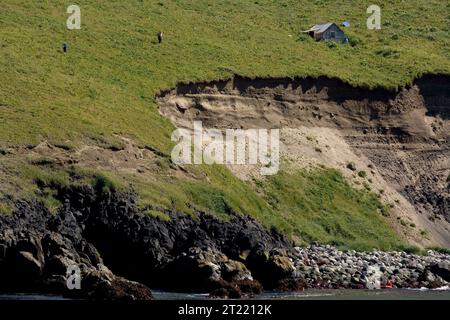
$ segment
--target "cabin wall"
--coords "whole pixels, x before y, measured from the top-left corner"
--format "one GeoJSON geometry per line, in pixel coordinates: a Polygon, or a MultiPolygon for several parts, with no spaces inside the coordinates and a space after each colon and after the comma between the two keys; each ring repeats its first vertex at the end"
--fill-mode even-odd
{"type": "Polygon", "coordinates": [[[337,26],[333,25],[323,33],[321,39],[327,40],[331,40],[344,41],[346,37],[345,33],[340,30],[337,26]],[[333,34],[334,31],[334,37],[332,36],[333,34]]]}

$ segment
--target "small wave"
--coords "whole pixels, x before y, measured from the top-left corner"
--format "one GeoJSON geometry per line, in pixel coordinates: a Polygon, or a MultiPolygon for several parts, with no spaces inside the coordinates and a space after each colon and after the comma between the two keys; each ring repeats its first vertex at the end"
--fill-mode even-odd
{"type": "Polygon", "coordinates": [[[319,294],[321,293],[317,293],[313,294],[301,294],[296,296],[303,297],[324,297],[335,296],[336,294],[331,293],[327,293],[319,294]]]}
{"type": "Polygon", "coordinates": [[[450,286],[448,285],[445,286],[433,289],[430,290],[437,291],[446,291],[450,290],[450,286]]]}
{"type": "Polygon", "coordinates": [[[425,287],[417,288],[408,288],[405,290],[418,291],[448,291],[450,290],[450,286],[446,285],[447,286],[444,286],[437,288],[430,289],[425,287]]]}

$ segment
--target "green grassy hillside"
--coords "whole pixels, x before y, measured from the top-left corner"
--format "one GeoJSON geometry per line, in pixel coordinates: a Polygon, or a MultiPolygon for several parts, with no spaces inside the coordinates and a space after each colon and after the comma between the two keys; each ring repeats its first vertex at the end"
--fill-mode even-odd
{"type": "MultiPolygon", "coordinates": [[[[383,27],[379,32],[366,30],[366,9],[371,2],[355,0],[349,1],[244,0],[240,1],[192,0],[129,1],[91,0],[78,1],[82,16],[82,30],[66,30],[67,1],[37,2],[21,0],[6,0],[1,3],[0,69],[2,76],[0,87],[0,148],[35,145],[44,140],[67,149],[75,148],[85,143],[113,147],[120,143],[113,134],[127,136],[141,146],[150,146],[167,154],[171,148],[170,135],[174,126],[158,114],[154,96],[159,90],[174,86],[177,81],[193,81],[225,78],[235,74],[250,76],[335,76],[356,85],[395,87],[411,82],[414,77],[427,72],[450,73],[450,5],[439,0],[382,1],[383,27]],[[300,32],[317,22],[351,20],[352,26],[346,30],[353,45],[331,47],[300,36],[300,32]],[[165,33],[165,42],[161,45],[156,44],[155,34],[159,29],[165,33]],[[65,40],[69,46],[68,54],[61,53],[61,45],[65,40]]],[[[130,181],[138,187],[144,202],[188,212],[192,205],[224,215],[231,211],[253,214],[269,225],[273,225],[305,240],[334,241],[342,245],[391,247],[400,243],[378,212],[381,205],[376,198],[355,196],[355,191],[336,174],[321,170],[312,174],[282,174],[270,181],[261,191],[235,178],[224,168],[209,167],[191,168],[193,172],[204,174],[208,179],[189,180],[170,175],[168,157],[162,157],[159,168],[150,178],[115,176],[124,183],[130,181]],[[316,194],[312,199],[306,190],[314,190],[318,184],[317,174],[327,181],[327,194],[316,194]],[[303,186],[294,199],[285,197],[286,183],[303,186]],[[335,196],[339,202],[321,201],[331,195],[335,196]],[[354,231],[362,227],[373,231],[361,234],[354,231]],[[319,218],[314,218],[321,212],[327,212],[319,218]]],[[[36,193],[39,180],[61,179],[70,183],[69,168],[56,168],[50,163],[35,165],[26,159],[4,159],[0,158],[0,194],[17,197],[38,195],[53,206],[59,205],[50,192],[36,193]]],[[[2,210],[7,212],[10,205],[3,200],[2,210]]]]}

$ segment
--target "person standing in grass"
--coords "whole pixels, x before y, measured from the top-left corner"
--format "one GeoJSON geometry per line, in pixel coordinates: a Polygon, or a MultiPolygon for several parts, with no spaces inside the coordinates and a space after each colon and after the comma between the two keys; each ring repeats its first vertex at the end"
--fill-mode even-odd
{"type": "Polygon", "coordinates": [[[62,47],[64,53],[68,52],[67,51],[67,49],[68,47],[66,42],[63,42],[62,47]]]}
{"type": "Polygon", "coordinates": [[[162,43],[163,37],[163,33],[160,31],[157,33],[158,43],[162,43]]]}

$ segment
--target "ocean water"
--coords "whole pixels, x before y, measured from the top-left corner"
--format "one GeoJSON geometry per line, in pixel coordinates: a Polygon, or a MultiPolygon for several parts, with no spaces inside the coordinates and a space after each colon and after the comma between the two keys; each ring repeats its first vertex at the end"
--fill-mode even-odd
{"type": "Polygon", "coordinates": [[[7,301],[15,301],[26,300],[30,301],[35,300],[44,300],[48,301],[69,300],[61,296],[53,295],[32,294],[0,294],[0,300],[7,301]]]}
{"type": "MultiPolygon", "coordinates": [[[[300,292],[289,293],[281,292],[267,292],[253,297],[252,299],[265,300],[450,300],[450,287],[445,287],[437,290],[417,289],[400,289],[378,290],[352,290],[348,289],[320,290],[307,290],[300,292]]],[[[208,294],[198,294],[172,293],[155,290],[153,292],[155,299],[170,300],[200,300],[209,299],[208,294]]]]}
{"type": "MultiPolygon", "coordinates": [[[[323,290],[307,290],[300,292],[291,293],[273,292],[267,292],[253,297],[250,299],[265,300],[450,300],[450,287],[444,287],[444,288],[432,290],[423,289],[400,289],[378,290],[353,290],[345,289],[323,290]]],[[[156,290],[151,290],[156,300],[205,300],[209,299],[208,294],[174,293],[156,290]]],[[[14,294],[4,295],[0,294],[0,300],[68,300],[60,296],[32,294],[14,294]]]]}

